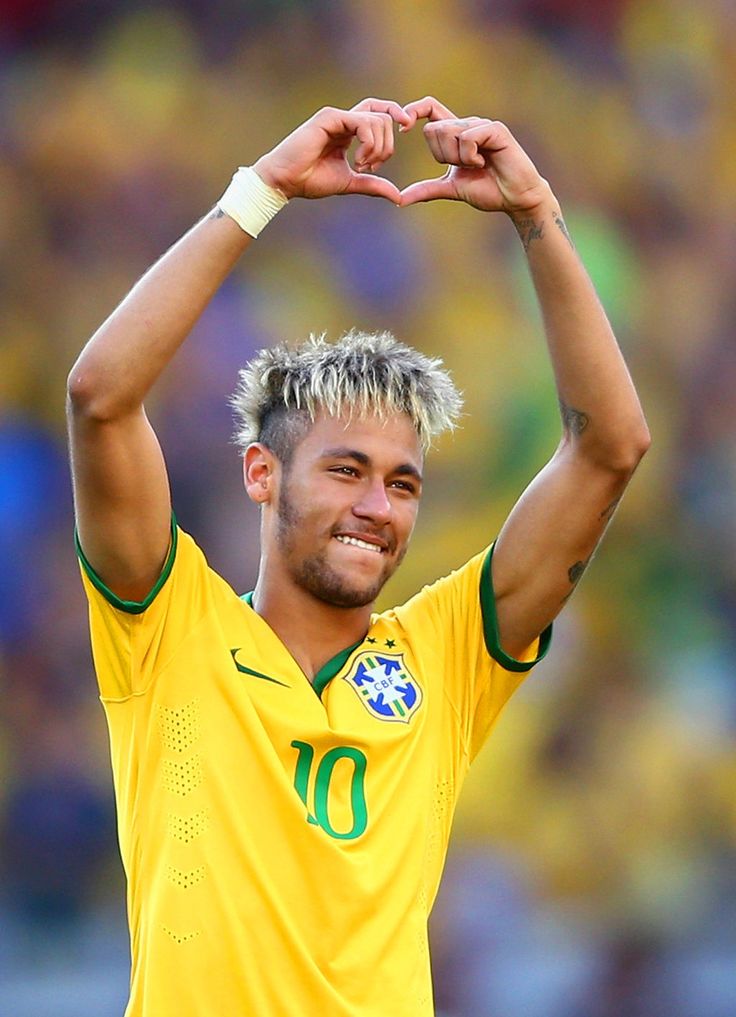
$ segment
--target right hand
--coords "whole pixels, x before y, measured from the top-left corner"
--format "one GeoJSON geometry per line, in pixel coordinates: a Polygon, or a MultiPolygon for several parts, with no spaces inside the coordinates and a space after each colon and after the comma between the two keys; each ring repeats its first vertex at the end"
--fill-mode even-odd
{"type": "Polygon", "coordinates": [[[339,194],[364,194],[382,197],[398,205],[401,200],[399,189],[385,178],[373,174],[392,156],[394,149],[393,125],[411,126],[412,120],[399,104],[388,100],[366,99],[348,111],[329,107],[321,109],[254,164],[254,169],[265,183],[279,190],[287,197],[319,198],[339,194]],[[348,161],[347,152],[354,138],[358,141],[353,168],[348,161]]]}
{"type": "Polygon", "coordinates": [[[402,206],[439,199],[461,200],[482,211],[503,211],[511,216],[526,215],[553,199],[547,181],[542,178],[532,161],[503,123],[478,117],[458,118],[435,98],[429,96],[406,105],[405,111],[412,116],[412,126],[418,119],[425,119],[424,136],[436,161],[449,167],[443,177],[413,183],[402,191],[402,206]]]}

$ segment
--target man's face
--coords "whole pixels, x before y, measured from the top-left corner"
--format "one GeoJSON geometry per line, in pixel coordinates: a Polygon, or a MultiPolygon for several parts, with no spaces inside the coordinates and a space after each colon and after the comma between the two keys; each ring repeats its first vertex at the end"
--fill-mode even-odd
{"type": "Polygon", "coordinates": [[[421,490],[422,453],[417,434],[409,418],[402,414],[383,421],[373,416],[347,423],[344,419],[321,415],[294,451],[289,467],[282,474],[277,498],[274,537],[278,556],[291,580],[320,600],[334,606],[353,608],[371,604],[404,557],[416,518],[421,490]]]}

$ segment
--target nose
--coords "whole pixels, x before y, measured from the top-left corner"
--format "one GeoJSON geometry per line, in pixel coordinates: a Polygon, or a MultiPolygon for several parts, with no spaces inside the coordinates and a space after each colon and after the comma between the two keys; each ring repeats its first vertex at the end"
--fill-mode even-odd
{"type": "Polygon", "coordinates": [[[377,477],[369,485],[362,489],[361,496],[353,505],[352,509],[357,518],[369,519],[376,523],[383,525],[391,521],[392,506],[382,479],[377,477]]]}

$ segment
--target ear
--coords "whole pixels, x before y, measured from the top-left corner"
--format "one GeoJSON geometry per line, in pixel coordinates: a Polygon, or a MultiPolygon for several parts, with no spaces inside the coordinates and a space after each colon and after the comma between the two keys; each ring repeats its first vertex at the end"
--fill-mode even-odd
{"type": "Polygon", "coordinates": [[[264,504],[269,503],[274,493],[277,461],[272,452],[264,445],[260,443],[252,443],[247,447],[243,459],[244,484],[247,493],[251,500],[258,504],[264,504]]]}

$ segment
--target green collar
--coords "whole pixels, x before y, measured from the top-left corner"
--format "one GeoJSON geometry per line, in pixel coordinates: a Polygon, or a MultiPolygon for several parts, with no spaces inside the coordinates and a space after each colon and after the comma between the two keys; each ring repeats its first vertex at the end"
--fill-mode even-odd
{"type": "MultiPolygon", "coordinates": [[[[362,643],[364,639],[360,639],[354,644],[339,652],[323,665],[316,674],[311,684],[317,696],[321,698],[321,694],[326,686],[338,673],[344,666],[350,656],[362,643]]],[[[247,605],[253,609],[253,590],[240,597],[247,605]]]]}

